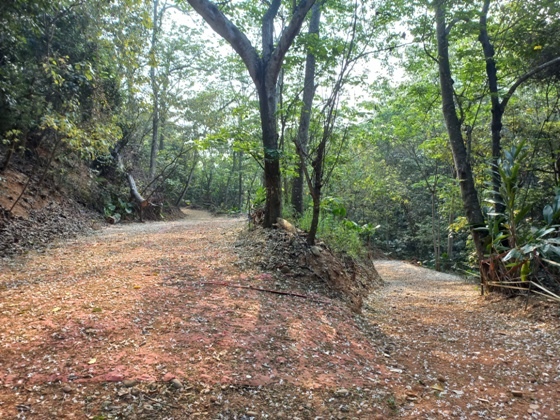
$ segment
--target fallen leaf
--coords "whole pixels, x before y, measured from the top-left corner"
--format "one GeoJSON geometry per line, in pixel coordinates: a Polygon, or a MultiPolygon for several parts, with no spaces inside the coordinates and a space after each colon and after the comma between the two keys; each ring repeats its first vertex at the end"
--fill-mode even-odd
{"type": "Polygon", "coordinates": [[[435,383],[437,384],[434,384],[431,388],[438,391],[444,391],[443,385],[442,387],[439,383],[435,383]]]}
{"type": "Polygon", "coordinates": [[[61,310],[61,309],[60,307],[56,307],[51,311],[54,313],[55,313],[61,310]]]}
{"type": "Polygon", "coordinates": [[[88,364],[92,364],[96,363],[96,358],[93,358],[89,360],[88,363],[88,364]]]}

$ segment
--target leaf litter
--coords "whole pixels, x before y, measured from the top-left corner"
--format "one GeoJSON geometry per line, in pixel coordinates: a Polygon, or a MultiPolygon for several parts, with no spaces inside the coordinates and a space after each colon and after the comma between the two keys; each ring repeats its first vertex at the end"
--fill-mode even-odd
{"type": "Polygon", "coordinates": [[[277,232],[291,247],[279,247],[266,231],[247,233],[244,222],[235,219],[212,218],[190,210],[187,219],[175,222],[112,226],[95,235],[60,244],[47,252],[13,260],[0,275],[0,418],[182,418],[237,419],[262,418],[280,419],[489,418],[558,418],[560,413],[558,308],[542,300],[531,301],[531,312],[518,311],[515,302],[479,297],[474,287],[462,280],[395,261],[376,261],[376,266],[387,283],[363,299],[364,308],[361,314],[326,282],[325,274],[306,268],[294,253],[294,239],[277,232]],[[223,287],[204,283],[237,284],[257,289],[274,290],[315,297],[309,300],[244,288],[223,287]]]}

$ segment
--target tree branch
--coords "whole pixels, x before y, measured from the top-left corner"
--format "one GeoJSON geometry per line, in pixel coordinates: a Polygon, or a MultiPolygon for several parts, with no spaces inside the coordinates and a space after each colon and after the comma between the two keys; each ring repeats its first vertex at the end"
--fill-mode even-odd
{"type": "Polygon", "coordinates": [[[555,64],[560,63],[560,57],[551,60],[541,65],[534,68],[520,77],[510,88],[503,98],[501,104],[502,111],[505,109],[510,99],[513,95],[519,86],[541,71],[555,64]]]}
{"type": "Polygon", "coordinates": [[[277,45],[271,56],[268,68],[268,75],[274,80],[276,80],[286,53],[292,44],[295,38],[300,31],[301,27],[306,16],[316,0],[301,0],[295,9],[289,24],[283,32],[277,45]]]}
{"type": "Polygon", "coordinates": [[[240,31],[218,8],[214,3],[208,0],[186,0],[193,8],[209,25],[212,29],[229,43],[242,59],[248,70],[251,77],[258,84],[258,75],[261,64],[261,61],[257,52],[245,34],[240,31]]]}

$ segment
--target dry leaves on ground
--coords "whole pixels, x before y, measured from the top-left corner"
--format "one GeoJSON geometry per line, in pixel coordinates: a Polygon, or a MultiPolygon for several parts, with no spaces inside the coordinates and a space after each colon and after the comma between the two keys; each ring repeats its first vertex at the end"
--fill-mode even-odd
{"type": "Polygon", "coordinates": [[[354,315],[342,301],[321,292],[321,288],[277,270],[265,271],[247,261],[238,237],[245,224],[240,220],[202,218],[191,213],[188,219],[176,222],[114,226],[97,235],[61,244],[45,253],[14,261],[0,276],[0,418],[94,418],[199,418],[220,419],[277,418],[457,418],[559,418],[558,318],[534,320],[478,296],[474,287],[454,278],[394,262],[378,262],[388,285],[369,299],[362,316],[354,315]],[[318,298],[311,299],[226,286],[222,283],[289,292],[318,298]]]}

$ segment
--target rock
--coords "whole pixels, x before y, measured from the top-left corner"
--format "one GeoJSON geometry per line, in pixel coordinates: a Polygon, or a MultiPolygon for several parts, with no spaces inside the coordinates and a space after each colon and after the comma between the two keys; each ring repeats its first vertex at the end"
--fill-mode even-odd
{"type": "Polygon", "coordinates": [[[171,380],[171,384],[173,388],[177,389],[181,389],[183,386],[181,382],[181,381],[176,378],[175,378],[171,380]]]}
{"type": "Polygon", "coordinates": [[[123,385],[126,387],[130,388],[135,386],[136,384],[137,386],[138,381],[133,379],[127,379],[123,381],[123,385]]]}
{"type": "Polygon", "coordinates": [[[118,372],[111,372],[105,375],[105,381],[110,382],[119,382],[123,380],[124,379],[124,375],[118,372]]]}
{"type": "Polygon", "coordinates": [[[291,223],[286,220],[281,218],[277,218],[277,225],[288,232],[293,234],[297,234],[297,231],[294,225],[291,224],[291,223]]]}
{"type": "Polygon", "coordinates": [[[341,405],[339,409],[341,412],[346,413],[350,411],[349,407],[346,405],[341,405]]]}
{"type": "Polygon", "coordinates": [[[312,246],[311,249],[311,251],[315,256],[320,257],[321,255],[321,248],[317,246],[312,246]]]}
{"type": "Polygon", "coordinates": [[[344,397],[348,396],[350,392],[346,389],[342,388],[335,391],[335,396],[340,397],[344,397]]]}
{"type": "Polygon", "coordinates": [[[521,398],[523,397],[523,391],[517,390],[512,390],[511,392],[514,397],[521,398]]]}
{"type": "Polygon", "coordinates": [[[117,391],[117,395],[120,397],[122,397],[126,395],[129,395],[129,390],[125,388],[122,388],[117,391]]]}
{"type": "Polygon", "coordinates": [[[71,393],[75,390],[69,385],[65,385],[62,387],[62,391],[65,393],[71,393]]]}
{"type": "Polygon", "coordinates": [[[162,379],[165,382],[169,382],[176,378],[177,377],[173,374],[168,372],[168,373],[165,374],[162,379]]]}

